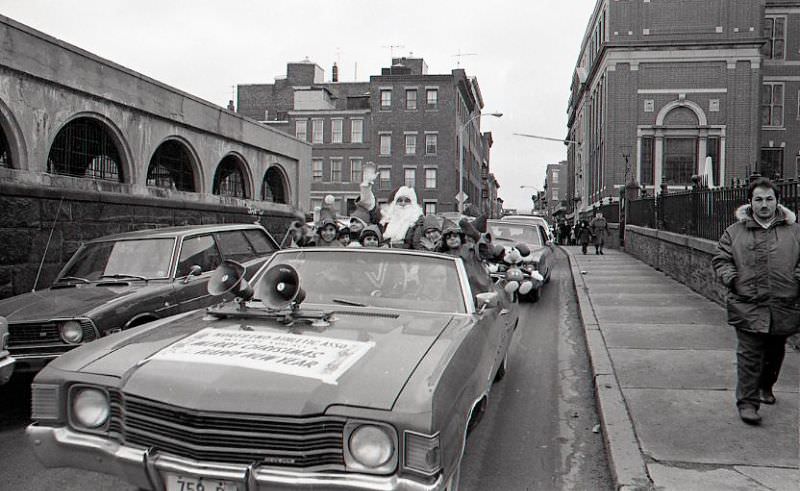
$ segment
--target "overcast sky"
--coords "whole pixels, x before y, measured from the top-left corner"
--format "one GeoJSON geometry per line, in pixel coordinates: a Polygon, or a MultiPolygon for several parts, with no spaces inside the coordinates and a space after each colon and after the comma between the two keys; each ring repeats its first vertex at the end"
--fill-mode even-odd
{"type": "Polygon", "coordinates": [[[391,63],[391,56],[410,55],[424,58],[431,74],[447,74],[458,65],[457,53],[464,53],[460,61],[468,76],[477,76],[485,102],[484,112],[504,112],[503,118],[482,117],[482,130],[493,133],[491,165],[507,208],[530,208],[532,189],[520,189],[521,184],[542,188],[546,165],[566,159],[566,148],[562,143],[522,138],[512,133],[526,133],[558,138],[566,137],[566,113],[570,83],[586,25],[597,0],[524,0],[502,1],[407,0],[399,1],[361,0],[179,0],[0,0],[0,13],[43,32],[218,105],[226,106],[236,84],[269,83],[286,72],[286,63],[307,58],[324,68],[327,81],[334,61],[340,68],[340,81],[365,81],[391,63]]]}

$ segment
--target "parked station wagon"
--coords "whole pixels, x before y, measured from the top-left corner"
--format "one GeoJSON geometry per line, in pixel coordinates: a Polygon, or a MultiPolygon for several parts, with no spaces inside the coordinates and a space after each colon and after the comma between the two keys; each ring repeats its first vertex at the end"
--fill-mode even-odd
{"type": "Polygon", "coordinates": [[[54,358],[78,346],[106,335],[161,318],[205,307],[221,300],[206,293],[206,284],[213,271],[225,258],[245,262],[254,272],[278,246],[274,240],[262,226],[251,224],[231,224],[173,227],[138,231],[102,237],[83,244],[62,269],[50,288],[23,294],[0,301],[0,316],[7,318],[9,331],[8,349],[16,360],[16,371],[35,371],[54,358]]]}
{"type": "Polygon", "coordinates": [[[463,260],[449,255],[398,249],[308,248],[277,251],[248,286],[239,281],[243,268],[229,261],[221,266],[209,284],[211,292],[235,292],[237,299],[199,311],[147,324],[87,345],[61,356],[38,374],[32,386],[32,423],[27,431],[38,459],[48,467],[68,466],[115,474],[141,488],[164,490],[358,489],[409,490],[457,489],[467,431],[485,409],[492,384],[506,373],[509,346],[518,321],[518,306],[505,291],[493,284],[487,292],[472,292],[463,260]]]}

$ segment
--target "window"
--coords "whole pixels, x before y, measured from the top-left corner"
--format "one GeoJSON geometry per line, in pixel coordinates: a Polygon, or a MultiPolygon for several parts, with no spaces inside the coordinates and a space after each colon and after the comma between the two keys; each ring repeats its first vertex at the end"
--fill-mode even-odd
{"type": "Polygon", "coordinates": [[[786,17],[782,16],[769,16],[764,19],[763,37],[769,39],[762,46],[761,50],[763,56],[767,59],[781,60],[785,59],[786,17]]]}
{"type": "Polygon", "coordinates": [[[404,185],[408,187],[414,188],[416,184],[416,170],[412,168],[404,168],[404,185]]]}
{"type": "Polygon", "coordinates": [[[350,167],[351,171],[350,178],[350,182],[361,183],[363,178],[363,159],[359,158],[350,158],[350,167]]]}
{"type": "Polygon", "coordinates": [[[406,110],[417,110],[417,89],[406,89],[406,110]]]}
{"type": "Polygon", "coordinates": [[[416,154],[416,147],[417,135],[411,135],[407,134],[405,137],[405,155],[412,155],[416,154]]]}
{"type": "Polygon", "coordinates": [[[641,168],[640,183],[644,185],[654,185],[654,137],[643,137],[641,144],[641,168]]]}
{"type": "Polygon", "coordinates": [[[331,166],[330,175],[330,182],[341,182],[342,178],[342,158],[331,158],[330,161],[331,166]]]}
{"type": "Polygon", "coordinates": [[[387,110],[391,109],[392,99],[392,91],[389,89],[381,89],[380,92],[380,108],[383,110],[387,110]]]}
{"type": "Polygon", "coordinates": [[[299,140],[307,141],[307,120],[303,119],[304,120],[297,120],[295,123],[295,135],[299,140]]]}
{"type": "Polygon", "coordinates": [[[426,142],[426,155],[436,155],[438,148],[438,134],[425,134],[426,142]]]}
{"type": "Polygon", "coordinates": [[[676,185],[680,185],[691,184],[691,176],[696,173],[697,165],[697,138],[665,138],[664,163],[664,174],[667,184],[676,185]]]}
{"type": "Polygon", "coordinates": [[[323,143],[323,135],[324,137],[323,128],[323,119],[312,119],[312,143],[316,144],[323,143]]]}
{"type": "Polygon", "coordinates": [[[221,256],[214,240],[210,235],[202,235],[183,239],[176,275],[178,277],[183,277],[189,274],[192,266],[196,265],[201,267],[201,272],[205,272],[212,271],[218,267],[221,262],[221,256]]]}
{"type": "Polygon", "coordinates": [[[310,201],[310,207],[311,211],[320,209],[322,206],[323,200],[320,198],[312,198],[310,201]]]}
{"type": "Polygon", "coordinates": [[[559,173],[558,171],[554,171],[552,174],[552,183],[557,184],[559,181],[559,173]]]}
{"type": "Polygon", "coordinates": [[[424,204],[424,213],[427,215],[431,215],[436,214],[437,204],[435,201],[425,201],[424,204]]]}
{"type": "Polygon", "coordinates": [[[257,257],[257,253],[251,244],[247,239],[242,230],[235,230],[233,231],[219,232],[214,234],[217,243],[224,259],[229,259],[240,262],[244,262],[257,257]]]}
{"type": "Polygon", "coordinates": [[[434,89],[426,89],[426,105],[428,109],[438,109],[438,89],[432,88],[434,89]]]}
{"type": "Polygon", "coordinates": [[[363,143],[363,119],[351,119],[351,143],[363,143]]]}
{"type": "Polygon", "coordinates": [[[761,120],[762,126],[769,127],[783,127],[783,97],[784,87],[783,83],[765,83],[762,87],[761,116],[761,120]]]}
{"type": "Polygon", "coordinates": [[[378,188],[382,190],[387,190],[391,188],[390,173],[390,168],[382,168],[378,170],[378,188]]]}
{"type": "Polygon", "coordinates": [[[386,156],[391,154],[391,134],[380,134],[380,155],[386,156]]]}
{"type": "Polygon", "coordinates": [[[759,169],[759,173],[763,176],[774,180],[783,177],[783,148],[762,148],[759,169]]]}
{"type": "Polygon", "coordinates": [[[331,143],[342,143],[343,139],[343,119],[331,119],[331,143]]]}
{"type": "Polygon", "coordinates": [[[425,169],[425,189],[435,189],[437,186],[437,169],[433,168],[425,169]]]}
{"type": "Polygon", "coordinates": [[[323,159],[312,159],[312,182],[322,182],[323,178],[323,159]]]}
{"type": "Polygon", "coordinates": [[[712,158],[712,172],[714,184],[718,186],[723,185],[720,181],[720,171],[719,173],[720,165],[719,161],[721,140],[719,137],[708,137],[707,142],[707,156],[712,158]]]}
{"type": "Polygon", "coordinates": [[[552,190],[551,199],[553,201],[559,201],[559,194],[558,189],[554,189],[552,190]]]}

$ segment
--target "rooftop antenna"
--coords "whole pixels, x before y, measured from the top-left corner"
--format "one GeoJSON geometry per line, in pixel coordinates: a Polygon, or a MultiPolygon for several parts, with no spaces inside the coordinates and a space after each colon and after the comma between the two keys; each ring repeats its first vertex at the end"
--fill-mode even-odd
{"type": "Polygon", "coordinates": [[[465,56],[476,56],[479,54],[477,53],[462,53],[459,48],[458,53],[450,56],[458,58],[457,59],[457,68],[461,67],[460,66],[461,58],[465,56]]]}
{"type": "Polygon", "coordinates": [[[390,56],[393,60],[394,56],[393,53],[395,48],[403,48],[406,46],[402,45],[383,45],[385,46],[381,46],[385,49],[387,48],[390,49],[390,56]]]}

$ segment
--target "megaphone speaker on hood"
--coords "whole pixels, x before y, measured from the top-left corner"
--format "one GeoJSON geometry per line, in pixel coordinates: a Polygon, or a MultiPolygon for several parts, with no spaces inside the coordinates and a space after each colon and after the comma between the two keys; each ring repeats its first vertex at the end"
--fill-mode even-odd
{"type": "Polygon", "coordinates": [[[253,296],[253,289],[244,277],[246,268],[241,264],[232,260],[226,259],[215,271],[207,286],[208,292],[212,295],[219,296],[230,292],[245,301],[250,300],[253,296]]]}
{"type": "Polygon", "coordinates": [[[293,304],[301,304],[305,297],[305,293],[300,286],[300,279],[296,270],[291,266],[287,264],[278,264],[266,271],[259,283],[259,290],[262,301],[267,307],[275,309],[285,309],[293,304]]]}

